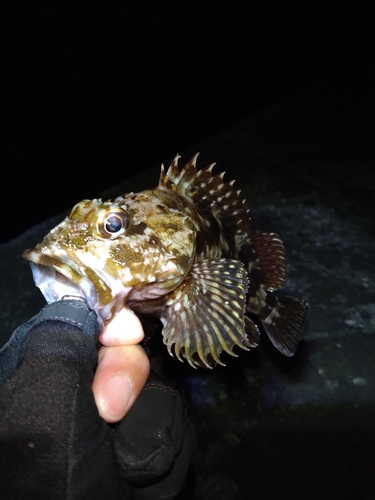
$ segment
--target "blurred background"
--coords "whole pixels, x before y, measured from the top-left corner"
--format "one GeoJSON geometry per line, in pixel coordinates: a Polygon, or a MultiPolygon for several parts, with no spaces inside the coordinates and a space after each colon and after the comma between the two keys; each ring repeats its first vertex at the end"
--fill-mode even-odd
{"type": "MultiPolygon", "coordinates": [[[[352,85],[350,95],[366,104],[367,113],[358,122],[358,135],[369,134],[368,120],[373,116],[369,99],[373,92],[374,47],[370,40],[374,25],[375,2],[340,2],[303,0],[287,3],[269,0],[250,2],[2,2],[2,97],[1,242],[8,241],[35,224],[72,206],[81,199],[98,196],[101,192],[151,165],[167,161],[193,144],[208,138],[240,120],[316,84],[329,86],[332,79],[352,85]]],[[[352,102],[341,102],[341,106],[352,106],[352,102]]],[[[150,187],[155,185],[157,179],[151,178],[150,187]]]]}

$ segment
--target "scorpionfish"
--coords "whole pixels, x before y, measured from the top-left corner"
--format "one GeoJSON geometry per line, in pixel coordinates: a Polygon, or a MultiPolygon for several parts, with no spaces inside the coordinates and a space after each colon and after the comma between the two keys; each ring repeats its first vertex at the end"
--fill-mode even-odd
{"type": "Polygon", "coordinates": [[[260,232],[252,228],[250,217],[239,192],[233,189],[234,181],[224,182],[224,173],[213,175],[214,163],[200,170],[196,169],[197,153],[183,168],[179,168],[177,155],[166,173],[162,164],[158,187],[137,193],[130,193],[105,202],[100,199],[84,200],[77,204],[66,219],[58,225],[33,249],[26,250],[23,254],[31,263],[34,280],[49,304],[68,294],[83,297],[105,325],[125,306],[139,314],[155,316],[161,319],[163,340],[171,354],[195,367],[200,366],[209,368],[223,363],[219,356],[224,351],[235,357],[234,346],[247,350],[258,345],[260,330],[264,330],[275,347],[286,356],[292,356],[296,349],[307,311],[307,304],[305,300],[274,293],[285,284],[286,264],[283,243],[277,234],[260,232]]]}

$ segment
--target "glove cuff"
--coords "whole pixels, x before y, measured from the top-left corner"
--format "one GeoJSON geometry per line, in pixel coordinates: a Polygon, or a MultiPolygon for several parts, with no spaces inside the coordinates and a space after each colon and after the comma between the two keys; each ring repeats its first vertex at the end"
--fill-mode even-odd
{"type": "Polygon", "coordinates": [[[42,309],[39,314],[35,317],[36,321],[33,326],[48,320],[61,321],[67,324],[78,327],[85,333],[95,331],[99,336],[99,327],[96,314],[93,310],[90,309],[83,298],[66,296],[59,301],[49,304],[42,309]]]}

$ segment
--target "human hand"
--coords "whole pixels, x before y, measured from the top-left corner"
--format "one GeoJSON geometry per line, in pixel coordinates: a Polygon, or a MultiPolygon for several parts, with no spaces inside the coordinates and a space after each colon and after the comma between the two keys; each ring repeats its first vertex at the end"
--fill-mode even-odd
{"type": "Polygon", "coordinates": [[[99,348],[98,363],[92,387],[96,403],[100,416],[109,423],[119,422],[129,410],[146,382],[150,369],[149,360],[142,347],[138,345],[143,338],[144,334],[142,326],[137,316],[129,308],[123,308],[119,314],[106,326],[100,335],[99,340],[103,347],[99,348]]]}
{"type": "Polygon", "coordinates": [[[15,331],[0,353],[0,476],[1,490],[7,498],[37,498],[41,500],[59,497],[69,491],[72,498],[127,498],[137,492],[137,498],[148,499],[175,498],[183,488],[195,448],[194,435],[178,392],[153,371],[148,378],[145,389],[141,391],[149,372],[148,357],[137,343],[143,338],[143,330],[137,317],[130,310],[125,310],[100,334],[102,345],[97,366],[97,346],[99,330],[95,314],[82,299],[66,298],[45,307],[35,316],[15,331]],[[128,377],[130,389],[127,393],[121,381],[122,376],[128,377]],[[105,420],[118,423],[113,427],[106,424],[105,420]],[[120,417],[132,406],[125,419],[120,417]]]}

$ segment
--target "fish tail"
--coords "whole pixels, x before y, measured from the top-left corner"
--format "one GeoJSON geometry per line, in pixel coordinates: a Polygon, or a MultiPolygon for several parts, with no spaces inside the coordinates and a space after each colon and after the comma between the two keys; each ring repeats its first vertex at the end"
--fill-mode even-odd
{"type": "Polygon", "coordinates": [[[268,310],[267,316],[260,316],[261,323],[274,346],[282,353],[287,356],[293,356],[296,350],[308,308],[308,304],[305,300],[287,296],[276,296],[272,294],[272,301],[274,304],[272,308],[268,310]]]}

